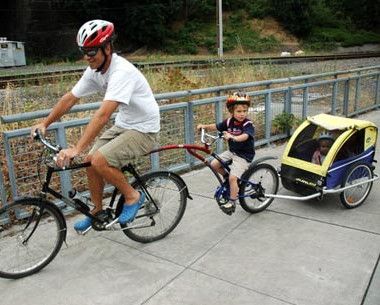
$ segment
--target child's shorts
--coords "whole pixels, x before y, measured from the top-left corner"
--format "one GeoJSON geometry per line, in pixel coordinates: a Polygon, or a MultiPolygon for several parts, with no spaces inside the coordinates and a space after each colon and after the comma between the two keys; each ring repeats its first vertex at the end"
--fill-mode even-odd
{"type": "Polygon", "coordinates": [[[115,126],[113,126],[102,134],[96,142],[89,153],[90,155],[98,151],[104,156],[110,166],[118,168],[122,167],[135,158],[145,154],[153,149],[158,138],[158,133],[143,133],[136,130],[125,129],[115,126]]]}
{"type": "Polygon", "coordinates": [[[223,161],[227,161],[232,160],[232,164],[229,166],[231,170],[230,175],[233,175],[240,178],[244,172],[248,168],[251,163],[244,159],[245,158],[240,157],[228,150],[219,155],[220,157],[223,161]]]}

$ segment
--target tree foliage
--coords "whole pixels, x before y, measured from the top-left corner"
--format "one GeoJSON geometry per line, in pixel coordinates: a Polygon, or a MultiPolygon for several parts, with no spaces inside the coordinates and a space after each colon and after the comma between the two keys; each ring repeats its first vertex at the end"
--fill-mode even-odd
{"type": "MultiPolygon", "coordinates": [[[[213,36],[215,31],[216,0],[58,0],[36,1],[18,1],[4,0],[0,16],[3,22],[5,31],[4,35],[14,40],[26,41],[29,51],[34,50],[36,54],[49,56],[61,52],[67,54],[68,49],[75,49],[75,34],[80,25],[91,19],[106,19],[115,23],[118,37],[118,43],[123,50],[131,50],[144,46],[153,49],[166,49],[171,46],[175,47],[175,42],[179,40],[188,52],[196,52],[197,44],[201,43],[207,46],[216,43],[214,38],[201,37],[197,31],[201,26],[213,36]],[[61,38],[58,44],[57,37],[61,38]]],[[[328,40],[340,35],[338,31],[345,32],[365,30],[375,32],[380,32],[380,0],[223,0],[224,19],[228,19],[230,15],[244,12],[244,16],[259,18],[271,16],[277,19],[292,33],[301,38],[317,37],[328,40]]],[[[239,25],[234,25],[234,29],[227,33],[226,37],[239,35],[239,25]]],[[[247,26],[242,23],[241,27],[247,26]]]]}
{"type": "Polygon", "coordinates": [[[305,37],[309,35],[311,31],[312,27],[312,21],[311,19],[313,3],[318,0],[270,0],[271,6],[273,9],[272,13],[289,29],[289,31],[295,34],[300,37],[305,37]]]}

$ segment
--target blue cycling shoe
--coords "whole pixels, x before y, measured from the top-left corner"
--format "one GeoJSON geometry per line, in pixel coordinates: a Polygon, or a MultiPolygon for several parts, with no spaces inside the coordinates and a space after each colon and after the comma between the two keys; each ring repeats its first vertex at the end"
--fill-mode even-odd
{"type": "Polygon", "coordinates": [[[139,200],[135,203],[131,205],[128,205],[124,204],[123,209],[120,215],[119,216],[119,223],[123,225],[124,225],[128,222],[132,222],[135,217],[142,204],[144,203],[145,199],[145,194],[139,190],[140,196],[139,200]]]}
{"type": "Polygon", "coordinates": [[[87,230],[87,229],[91,227],[92,223],[92,219],[89,217],[87,217],[83,219],[76,222],[75,221],[74,228],[77,231],[82,231],[82,232],[87,230]]]}

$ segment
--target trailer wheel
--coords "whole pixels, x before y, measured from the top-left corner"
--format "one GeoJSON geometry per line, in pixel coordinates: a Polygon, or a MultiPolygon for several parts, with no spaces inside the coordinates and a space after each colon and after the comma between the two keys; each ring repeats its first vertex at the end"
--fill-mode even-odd
{"type": "Polygon", "coordinates": [[[365,200],[369,194],[371,190],[373,182],[364,182],[373,178],[373,172],[369,165],[364,163],[355,163],[348,169],[345,175],[341,186],[344,187],[352,185],[357,185],[345,190],[340,194],[340,198],[342,203],[345,207],[350,209],[355,208],[361,205],[365,200]]]}

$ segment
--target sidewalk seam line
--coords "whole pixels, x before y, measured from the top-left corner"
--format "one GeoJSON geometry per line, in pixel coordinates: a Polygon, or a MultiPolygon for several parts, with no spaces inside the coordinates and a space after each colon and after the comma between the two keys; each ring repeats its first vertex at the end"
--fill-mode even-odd
{"type": "Polygon", "coordinates": [[[325,224],[326,224],[338,227],[352,230],[361,232],[366,233],[372,234],[378,236],[380,235],[380,233],[375,232],[367,230],[351,227],[344,225],[337,224],[326,221],[315,219],[307,217],[284,212],[272,210],[270,209],[265,209],[269,212],[293,217],[320,223],[325,224]]]}
{"type": "Polygon", "coordinates": [[[284,302],[288,304],[296,305],[296,303],[293,303],[285,300],[257,290],[235,283],[225,279],[220,278],[211,274],[209,274],[203,271],[192,268],[189,268],[189,270],[200,273],[212,278],[225,282],[234,286],[235,286],[251,291],[264,296],[284,302]]]}
{"type": "Polygon", "coordinates": [[[183,265],[179,263],[152,253],[137,248],[119,241],[115,240],[112,239],[108,237],[102,236],[102,238],[106,239],[109,241],[114,242],[121,245],[142,253],[149,256],[165,261],[173,264],[178,266],[179,267],[186,268],[186,265],[183,265]]]}
{"type": "Polygon", "coordinates": [[[165,288],[176,279],[188,269],[186,268],[184,269],[172,278],[156,291],[150,296],[140,303],[140,305],[146,304],[147,302],[155,296],[161,291],[165,288]]]}
{"type": "MultiPolygon", "coordinates": [[[[326,221],[315,219],[303,216],[301,216],[289,213],[278,211],[271,209],[267,208],[266,211],[267,211],[279,214],[290,216],[307,220],[335,226],[343,228],[350,229],[356,231],[367,233],[375,235],[380,235],[380,233],[375,232],[367,230],[360,229],[343,225],[341,225],[333,223],[326,221]]],[[[209,197],[205,195],[195,193],[191,192],[190,194],[194,196],[196,196],[209,199],[214,199],[213,197],[209,197]]]]}
{"type": "Polygon", "coordinates": [[[376,272],[376,270],[379,265],[380,257],[380,253],[373,269],[372,273],[367,286],[361,302],[360,305],[364,305],[367,295],[371,285],[373,279],[376,272]]]}

